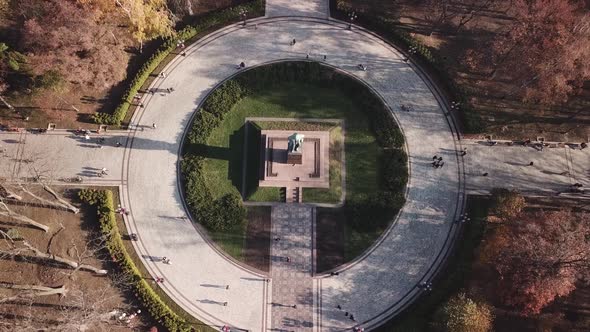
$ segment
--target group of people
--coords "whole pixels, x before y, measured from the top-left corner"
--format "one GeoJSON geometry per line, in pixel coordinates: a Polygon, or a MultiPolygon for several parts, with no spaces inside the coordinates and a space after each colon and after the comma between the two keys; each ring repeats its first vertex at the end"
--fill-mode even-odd
{"type": "Polygon", "coordinates": [[[444,166],[444,163],[443,158],[436,155],[434,155],[432,159],[434,161],[431,163],[434,168],[439,168],[444,166]]]}

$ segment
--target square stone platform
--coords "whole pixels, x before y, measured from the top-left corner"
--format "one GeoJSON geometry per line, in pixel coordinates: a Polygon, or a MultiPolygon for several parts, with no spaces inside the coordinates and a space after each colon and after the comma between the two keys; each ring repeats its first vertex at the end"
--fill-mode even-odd
{"type": "Polygon", "coordinates": [[[304,138],[302,152],[302,164],[287,164],[287,157],[288,137],[295,132],[291,130],[261,130],[261,168],[259,172],[259,186],[264,187],[282,187],[293,188],[298,187],[321,188],[329,188],[329,151],[330,135],[328,131],[297,131],[297,133],[303,134],[304,138]]]}

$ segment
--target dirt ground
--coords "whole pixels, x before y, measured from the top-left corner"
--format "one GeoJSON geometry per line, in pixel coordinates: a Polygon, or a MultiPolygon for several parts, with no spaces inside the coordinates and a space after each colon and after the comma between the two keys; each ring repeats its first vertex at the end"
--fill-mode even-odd
{"type": "MultiPolygon", "coordinates": [[[[427,1],[403,0],[398,1],[376,0],[344,0],[359,12],[378,11],[379,15],[392,19],[398,18],[400,23],[399,28],[407,31],[427,45],[437,50],[443,58],[445,68],[466,93],[467,98],[476,113],[481,116],[485,134],[491,134],[495,137],[515,139],[543,137],[547,140],[564,141],[588,141],[590,134],[590,84],[576,97],[572,98],[567,104],[549,107],[535,104],[526,104],[521,101],[522,90],[519,81],[505,73],[492,78],[486,71],[471,71],[465,65],[464,56],[469,49],[494,36],[500,27],[511,20],[506,11],[511,1],[496,1],[493,9],[483,11],[479,14],[462,29],[458,31],[457,24],[460,14],[452,20],[454,24],[440,26],[434,29],[426,16],[432,12],[428,7],[427,1]]],[[[460,7],[453,6],[452,1],[448,11],[461,11],[460,7]]]]}
{"type": "Polygon", "coordinates": [[[249,265],[266,272],[270,272],[270,238],[271,216],[271,208],[259,206],[257,207],[248,207],[248,225],[246,235],[245,247],[243,253],[245,262],[249,265]]]}
{"type": "Polygon", "coordinates": [[[344,263],[344,216],[335,209],[323,208],[318,208],[316,219],[316,248],[317,252],[316,263],[316,268],[318,273],[331,270],[339,266],[344,263]]]}
{"type": "MultiPolygon", "coordinates": [[[[14,290],[0,288],[0,331],[17,331],[30,327],[34,329],[56,328],[61,329],[65,322],[87,323],[90,331],[128,331],[133,327],[147,329],[140,317],[135,319],[128,325],[115,321],[108,313],[114,310],[120,310],[129,313],[138,309],[136,305],[126,299],[121,288],[113,286],[113,279],[123,287],[124,283],[118,276],[98,276],[93,273],[81,270],[77,271],[43,260],[0,255],[0,283],[54,287],[64,286],[67,290],[66,296],[61,298],[57,295],[42,296],[29,299],[20,299],[2,303],[1,299],[16,294],[14,290]],[[104,315],[100,320],[96,315],[104,315]]],[[[54,208],[38,206],[9,204],[9,209],[27,216],[50,227],[48,232],[24,226],[4,216],[0,216],[0,228],[4,231],[11,229],[17,230],[21,237],[39,250],[96,267],[107,268],[108,264],[105,252],[81,259],[77,258],[92,254],[84,251],[87,244],[98,237],[98,227],[95,210],[83,210],[78,214],[54,208]]],[[[61,191],[66,198],[74,195],[74,190],[61,191]]],[[[34,190],[45,198],[51,197],[40,188],[34,190]]],[[[23,196],[24,200],[30,202],[34,200],[23,196]]],[[[2,250],[7,247],[2,243],[2,250]]],[[[89,249],[98,248],[90,245],[89,249]]]]}

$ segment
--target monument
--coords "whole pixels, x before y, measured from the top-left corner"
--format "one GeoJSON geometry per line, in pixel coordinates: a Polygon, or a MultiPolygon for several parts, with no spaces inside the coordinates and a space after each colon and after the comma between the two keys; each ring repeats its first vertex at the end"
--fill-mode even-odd
{"type": "Polygon", "coordinates": [[[288,137],[287,161],[288,164],[295,165],[299,165],[303,164],[303,140],[305,135],[296,133],[295,133],[288,137]]]}

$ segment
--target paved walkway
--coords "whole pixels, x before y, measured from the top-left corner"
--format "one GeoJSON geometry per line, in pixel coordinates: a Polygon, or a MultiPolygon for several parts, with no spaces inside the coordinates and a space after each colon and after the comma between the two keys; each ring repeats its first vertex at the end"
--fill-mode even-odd
{"type": "Polygon", "coordinates": [[[464,158],[466,162],[466,170],[468,178],[467,192],[474,194],[487,194],[492,187],[499,187],[517,189],[527,195],[562,195],[590,199],[590,192],[583,195],[564,193],[575,183],[581,183],[586,188],[590,188],[590,149],[573,149],[568,146],[559,148],[545,148],[541,151],[532,147],[516,146],[504,146],[500,145],[490,146],[486,145],[484,141],[464,141],[463,145],[468,151],[464,158]],[[487,177],[482,175],[488,173],[487,177]],[[530,162],[534,163],[530,167],[530,162]]]}
{"type": "Polygon", "coordinates": [[[302,0],[298,1],[288,0],[273,0],[269,1],[266,1],[266,17],[289,16],[311,17],[327,19],[329,16],[329,1],[323,0],[302,0]]]}
{"type": "Polygon", "coordinates": [[[271,268],[271,276],[273,283],[271,310],[272,322],[271,328],[275,331],[312,331],[314,326],[314,304],[312,271],[313,259],[312,255],[313,223],[312,219],[315,212],[313,208],[297,204],[273,206],[271,216],[272,225],[271,268]]]}
{"type": "MultiPolygon", "coordinates": [[[[0,176],[9,179],[28,175],[25,168],[47,166],[58,177],[83,176],[88,183],[101,183],[92,175],[103,166],[112,170],[105,179],[120,186],[122,202],[132,213],[125,220],[130,231],[139,233],[139,241],[133,244],[152,275],[164,277],[163,289],[184,309],[207,324],[219,326],[226,324],[248,331],[265,331],[272,328],[288,329],[285,317],[309,323],[311,305],[306,291],[311,283],[313,308],[311,319],[315,331],[342,331],[360,323],[365,328],[375,327],[407,306],[421,292],[415,286],[421,281],[430,279],[445,257],[456,230],[454,220],[463,208],[463,178],[468,178],[467,187],[475,192],[487,190],[500,184],[522,188],[560,188],[571,179],[588,184],[588,151],[543,152],[543,159],[534,159],[537,168],[524,170],[522,164],[531,161],[534,152],[500,147],[480,147],[469,141],[466,167],[454,151],[462,149],[441,107],[441,102],[419,70],[404,62],[397,51],[371,34],[358,29],[346,30],[347,25],[318,18],[271,18],[288,14],[303,2],[267,0],[269,18],[256,20],[258,29],[233,25],[206,36],[187,49],[187,56],[177,58],[165,68],[167,76],[154,82],[153,87],[176,89],[172,94],[145,95],[142,101],[147,106],[135,114],[132,121],[139,125],[129,132],[125,148],[113,146],[112,140],[122,140],[124,135],[109,132],[108,143],[102,149],[69,133],[27,134],[0,133],[0,144],[6,151],[0,159],[0,176]],[[208,242],[197,227],[187,220],[177,178],[179,143],[195,109],[216,85],[236,73],[235,65],[243,60],[249,67],[283,59],[304,59],[308,52],[311,60],[321,61],[327,54],[327,64],[347,72],[371,85],[391,107],[406,136],[411,174],[407,194],[408,202],[391,228],[369,252],[341,270],[337,277],[320,276],[311,279],[307,263],[299,267],[273,262],[270,283],[266,275],[244,268],[227,257],[208,242]],[[429,165],[433,155],[442,156],[446,166],[436,170],[429,165]],[[292,279],[293,273],[300,273],[300,283],[290,285],[293,294],[283,290],[292,279]],[[150,258],[163,256],[171,257],[172,265],[165,265],[150,258]],[[298,308],[272,307],[273,302],[289,304],[295,299],[298,308]],[[565,164],[573,171],[569,180],[556,173],[564,169],[565,164]],[[414,111],[406,112],[399,109],[402,103],[413,107],[414,111]],[[39,155],[31,163],[24,163],[27,155],[39,155]],[[477,175],[484,168],[490,170],[488,178],[477,175]],[[342,311],[353,313],[356,323],[346,317],[342,311]],[[367,65],[368,71],[356,70],[359,63],[367,65]],[[297,45],[288,45],[294,37],[297,45]]],[[[282,237],[289,240],[273,244],[273,252],[292,255],[298,265],[308,261],[310,238],[306,238],[311,227],[305,226],[300,233],[282,237]]],[[[274,234],[287,234],[286,222],[307,210],[273,210],[276,223],[273,227],[274,234]]],[[[300,222],[308,224],[309,217],[302,217],[300,222]]]]}

